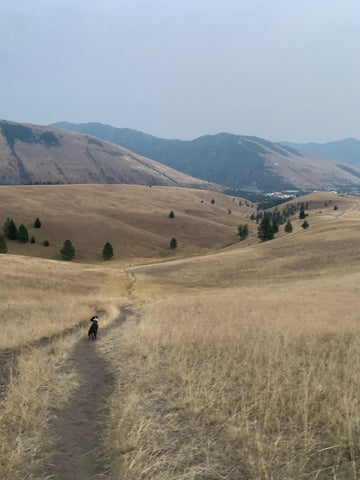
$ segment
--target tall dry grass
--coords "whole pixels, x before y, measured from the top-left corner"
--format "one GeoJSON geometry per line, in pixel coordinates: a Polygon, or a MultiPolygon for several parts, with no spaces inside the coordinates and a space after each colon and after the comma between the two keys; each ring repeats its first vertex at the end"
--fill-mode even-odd
{"type": "Polygon", "coordinates": [[[100,312],[102,323],[113,320],[118,313],[117,307],[123,302],[122,298],[126,297],[126,289],[130,281],[127,275],[120,271],[88,265],[39,259],[9,255],[1,255],[0,260],[0,267],[3,273],[3,283],[0,293],[0,299],[2,307],[1,323],[0,349],[12,348],[28,344],[43,337],[52,336],[72,327],[89,318],[95,313],[100,312]]]}
{"type": "Polygon", "coordinates": [[[38,480],[47,478],[42,474],[45,461],[52,455],[51,445],[47,438],[47,428],[51,415],[51,410],[63,406],[72,390],[78,384],[74,371],[68,367],[66,361],[75,340],[74,336],[65,340],[61,340],[48,347],[35,349],[30,352],[21,354],[18,359],[16,373],[11,380],[7,395],[0,407],[0,479],[5,480],[38,480]]]}
{"type": "Polygon", "coordinates": [[[360,433],[360,322],[355,308],[357,299],[354,286],[359,280],[359,273],[338,277],[326,277],[290,283],[264,286],[260,289],[242,288],[215,290],[195,295],[186,294],[155,298],[144,304],[141,322],[129,321],[101,347],[104,354],[110,357],[118,372],[118,387],[112,399],[107,441],[115,476],[128,479],[229,479],[250,478],[256,480],[281,479],[357,479],[360,475],[360,450],[358,440],[360,433]]]}

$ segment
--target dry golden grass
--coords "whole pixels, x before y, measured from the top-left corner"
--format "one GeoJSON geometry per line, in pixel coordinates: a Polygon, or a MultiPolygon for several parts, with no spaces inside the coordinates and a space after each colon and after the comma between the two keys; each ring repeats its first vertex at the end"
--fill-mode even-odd
{"type": "Polygon", "coordinates": [[[255,480],[334,479],[354,480],[360,477],[360,451],[359,446],[360,420],[360,320],[357,312],[360,279],[358,227],[360,218],[356,200],[346,206],[349,210],[338,219],[329,209],[327,222],[310,214],[310,230],[303,231],[294,219],[295,233],[264,244],[253,245],[205,257],[129,269],[137,279],[134,294],[142,301],[141,322],[136,316],[99,345],[102,354],[111,359],[118,376],[118,385],[111,400],[107,442],[115,478],[177,480],[250,478],[255,480]]]}
{"type": "Polygon", "coordinates": [[[75,261],[99,261],[105,243],[109,242],[113,245],[116,259],[129,261],[129,257],[136,261],[136,257],[157,257],[161,255],[178,255],[201,252],[207,249],[238,241],[237,226],[245,221],[254,210],[249,206],[239,204],[239,199],[208,191],[173,187],[149,187],[134,185],[61,185],[57,186],[0,186],[0,201],[3,207],[0,222],[1,227],[7,217],[12,218],[18,227],[22,222],[36,239],[36,244],[24,244],[8,241],[9,253],[52,259],[57,259],[64,240],[71,239],[76,251],[75,261]],[[177,252],[169,252],[169,242],[174,236],[178,242],[177,252]],[[38,216],[42,223],[41,229],[33,229],[33,223],[38,216]],[[169,210],[174,210],[175,218],[168,219],[169,210]],[[49,247],[41,246],[45,238],[51,243],[49,247]],[[214,206],[210,202],[212,198],[216,199],[214,206]]]}
{"type": "Polygon", "coordinates": [[[43,464],[52,453],[51,446],[46,437],[47,426],[51,415],[51,409],[58,408],[64,405],[72,389],[76,387],[77,381],[74,373],[69,367],[64,368],[67,357],[76,337],[59,341],[48,347],[35,349],[29,353],[24,353],[18,357],[17,373],[11,381],[7,395],[0,407],[0,479],[5,480],[35,480],[46,479],[42,476],[43,464]]]}
{"type": "Polygon", "coordinates": [[[114,319],[118,312],[117,308],[121,303],[121,296],[126,296],[126,289],[129,282],[128,276],[119,271],[113,272],[109,269],[94,266],[9,255],[0,255],[0,266],[5,280],[0,291],[0,298],[2,306],[0,349],[12,348],[28,344],[38,339],[56,334],[76,325],[89,318],[96,312],[100,312],[103,324],[114,319]]]}
{"type": "MultiPolygon", "coordinates": [[[[29,327],[26,337],[34,339],[54,331],[52,324],[58,325],[65,311],[69,326],[90,315],[94,308],[106,309],[108,321],[113,318],[115,306],[129,302],[133,303],[134,314],[120,327],[106,334],[96,346],[100,354],[111,363],[116,373],[117,381],[109,403],[110,413],[107,423],[107,450],[114,477],[130,480],[208,480],[248,478],[254,480],[354,480],[360,477],[360,451],[358,441],[360,430],[360,320],[357,314],[360,278],[359,236],[360,210],[357,199],[335,196],[339,208],[316,206],[309,213],[310,230],[303,231],[300,219],[293,219],[294,233],[288,235],[282,232],[272,241],[260,245],[255,238],[215,254],[148,265],[129,266],[123,271],[121,261],[95,265],[73,264],[11,256],[0,257],[9,279],[3,301],[13,301],[6,315],[11,315],[17,327],[6,334],[9,340],[25,326],[25,312],[31,311],[29,326],[41,323],[40,333],[32,334],[29,327]],[[70,316],[72,307],[82,315],[70,316]]],[[[39,462],[49,451],[44,433],[56,386],[50,385],[46,378],[60,379],[58,367],[65,359],[60,351],[55,354],[47,375],[45,366],[48,350],[37,373],[20,363],[20,376],[16,378],[3,404],[5,428],[0,433],[10,448],[4,448],[0,463],[8,478],[36,478],[39,462]],[[25,403],[26,390],[47,397],[32,420],[31,402],[25,403]],[[15,417],[20,405],[25,407],[23,416],[15,417]],[[18,453],[6,464],[10,449],[18,453]],[[35,453],[32,444],[40,446],[35,453]]],[[[65,381],[63,401],[75,384],[71,371],[65,381]]],[[[313,201],[323,202],[323,197],[314,196],[313,201]]]]}

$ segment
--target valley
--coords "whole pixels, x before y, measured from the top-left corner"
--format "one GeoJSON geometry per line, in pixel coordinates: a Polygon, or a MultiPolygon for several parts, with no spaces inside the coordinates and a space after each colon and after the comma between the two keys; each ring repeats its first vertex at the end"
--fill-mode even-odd
{"type": "Polygon", "coordinates": [[[272,241],[259,242],[256,222],[248,219],[254,209],[219,193],[163,187],[108,186],[104,185],[0,187],[5,216],[12,215],[21,223],[38,216],[55,249],[42,254],[40,246],[9,244],[9,253],[0,256],[5,282],[0,292],[4,308],[1,351],[9,372],[0,409],[1,479],[78,479],[85,470],[81,458],[88,453],[89,443],[74,434],[87,431],[96,457],[86,468],[88,478],[99,474],[108,479],[234,479],[242,478],[357,479],[360,463],[357,445],[360,389],[359,364],[360,325],[357,311],[360,279],[359,198],[331,193],[314,193],[291,201],[307,203],[309,229],[303,230],[298,210],[291,218],[293,233],[285,233],[283,224],[272,241]],[[54,257],[65,233],[78,245],[79,260],[63,263],[54,257]],[[114,243],[115,259],[104,263],[97,254],[111,227],[123,243],[114,243]],[[100,317],[99,339],[88,343],[86,322],[95,311],[100,317]],[[168,251],[169,222],[182,220],[175,234],[179,247],[173,252],[168,251]],[[249,223],[250,235],[243,243],[235,237],[238,223],[249,223]],[[100,397],[83,397],[84,389],[91,386],[99,389],[100,397]],[[94,364],[94,378],[87,378],[82,363],[94,364]],[[50,343],[29,345],[56,334],[50,343]],[[91,242],[104,231],[95,248],[91,242]],[[168,218],[168,210],[174,210],[175,218],[168,218]],[[77,329],[63,334],[68,328],[78,325],[77,329]],[[119,224],[112,227],[115,217],[119,224]]]}

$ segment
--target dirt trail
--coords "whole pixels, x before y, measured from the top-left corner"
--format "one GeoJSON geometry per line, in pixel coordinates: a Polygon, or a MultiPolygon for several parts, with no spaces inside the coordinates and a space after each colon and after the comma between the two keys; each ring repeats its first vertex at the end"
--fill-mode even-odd
{"type": "MultiPolygon", "coordinates": [[[[105,479],[109,478],[103,456],[101,439],[106,422],[106,402],[113,389],[114,377],[108,365],[102,358],[98,356],[95,347],[95,343],[84,338],[75,345],[72,353],[71,362],[75,365],[80,384],[63,410],[58,412],[52,426],[52,432],[56,438],[54,449],[55,453],[51,459],[47,468],[47,473],[52,480],[84,480],[105,479]]],[[[123,307],[117,320],[105,328],[99,330],[99,337],[97,341],[101,341],[101,335],[125,321],[127,315],[131,314],[129,307],[123,307]]]]}

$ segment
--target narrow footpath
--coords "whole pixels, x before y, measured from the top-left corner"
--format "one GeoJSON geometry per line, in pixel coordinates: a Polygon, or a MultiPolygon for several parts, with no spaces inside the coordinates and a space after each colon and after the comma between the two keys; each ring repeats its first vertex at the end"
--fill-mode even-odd
{"type": "MultiPolygon", "coordinates": [[[[79,386],[73,393],[65,408],[57,413],[51,428],[56,440],[54,447],[54,454],[46,467],[48,477],[55,480],[84,480],[105,479],[109,478],[102,449],[102,437],[106,423],[107,409],[107,400],[113,391],[114,377],[109,366],[97,353],[95,348],[96,342],[90,341],[85,337],[74,346],[70,361],[75,367],[79,381],[79,386]]],[[[126,320],[126,316],[131,314],[129,307],[122,307],[118,318],[111,324],[104,328],[99,329],[99,342],[102,335],[106,333],[126,320]]]]}

